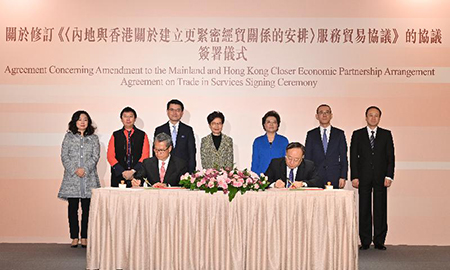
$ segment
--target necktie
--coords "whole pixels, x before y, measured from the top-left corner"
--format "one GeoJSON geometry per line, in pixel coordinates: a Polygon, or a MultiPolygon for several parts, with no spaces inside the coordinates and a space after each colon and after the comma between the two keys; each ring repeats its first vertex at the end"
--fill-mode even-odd
{"type": "Polygon", "coordinates": [[[176,126],[174,125],[173,124],[172,138],[173,144],[173,146],[174,148],[176,144],[177,134],[176,126]]]}
{"type": "Polygon", "coordinates": [[[374,131],[371,131],[370,144],[372,149],[374,149],[374,142],[375,138],[374,135],[374,131]]]}
{"type": "Polygon", "coordinates": [[[327,151],[328,142],[327,139],[327,133],[326,135],[327,129],[324,129],[323,137],[322,139],[324,151],[325,155],[327,151]]]}
{"type": "Polygon", "coordinates": [[[165,162],[162,162],[162,165],[160,169],[160,182],[163,183],[164,181],[164,179],[166,171],[164,165],[165,167],[165,162]]]}
{"type": "Polygon", "coordinates": [[[127,142],[127,163],[128,169],[131,169],[131,131],[132,130],[128,131],[127,142]]]}
{"type": "Polygon", "coordinates": [[[292,169],[291,168],[289,175],[289,179],[290,181],[287,181],[286,186],[288,189],[291,185],[291,182],[293,182],[294,178],[293,174],[294,170],[292,169]]]}

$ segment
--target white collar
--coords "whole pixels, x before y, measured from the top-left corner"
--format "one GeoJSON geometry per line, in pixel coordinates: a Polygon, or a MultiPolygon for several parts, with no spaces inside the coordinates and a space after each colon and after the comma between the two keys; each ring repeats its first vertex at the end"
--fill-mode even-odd
{"type": "Polygon", "coordinates": [[[369,128],[371,127],[367,126],[366,126],[369,137],[372,135],[372,130],[374,133],[375,138],[377,134],[377,132],[378,126],[373,129],[373,130],[369,128]]]}

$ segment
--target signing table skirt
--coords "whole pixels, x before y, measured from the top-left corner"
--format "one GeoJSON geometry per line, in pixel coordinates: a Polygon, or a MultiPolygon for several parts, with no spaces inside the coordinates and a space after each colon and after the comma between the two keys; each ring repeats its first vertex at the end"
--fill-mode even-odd
{"type": "Polygon", "coordinates": [[[191,191],[183,189],[130,189],[103,188],[94,190],[91,201],[89,224],[89,243],[87,253],[87,269],[206,269],[335,269],[358,269],[357,225],[354,192],[341,190],[330,191],[316,190],[305,191],[271,190],[238,194],[232,202],[221,192],[211,195],[201,191],[191,191]]]}

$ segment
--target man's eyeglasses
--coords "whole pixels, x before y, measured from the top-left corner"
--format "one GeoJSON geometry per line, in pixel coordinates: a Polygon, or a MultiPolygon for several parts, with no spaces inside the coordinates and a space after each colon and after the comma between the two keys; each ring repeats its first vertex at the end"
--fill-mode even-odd
{"type": "Polygon", "coordinates": [[[154,148],[154,152],[161,153],[162,153],[168,150],[170,146],[164,149],[158,149],[154,148]]]}
{"type": "Polygon", "coordinates": [[[301,160],[303,159],[301,158],[295,158],[287,156],[285,157],[291,162],[295,162],[296,163],[300,161],[301,160]]]}

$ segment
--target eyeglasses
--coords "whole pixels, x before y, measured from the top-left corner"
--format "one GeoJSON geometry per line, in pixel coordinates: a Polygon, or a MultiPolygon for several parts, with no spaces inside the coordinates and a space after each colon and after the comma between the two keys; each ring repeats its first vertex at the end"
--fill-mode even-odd
{"type": "Polygon", "coordinates": [[[163,153],[168,150],[170,146],[164,149],[158,149],[154,148],[154,152],[159,153],[159,154],[163,153]]]}
{"type": "Polygon", "coordinates": [[[277,121],[272,121],[268,120],[264,123],[267,124],[273,124],[277,125],[278,124],[277,121]]]}
{"type": "Polygon", "coordinates": [[[296,163],[302,160],[302,158],[295,158],[287,156],[285,157],[291,162],[295,162],[296,163]]]}
{"type": "Polygon", "coordinates": [[[331,113],[331,111],[319,111],[318,114],[321,115],[330,115],[331,113]]]}

